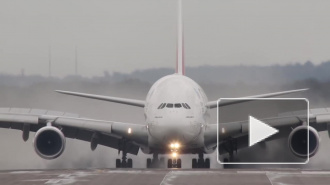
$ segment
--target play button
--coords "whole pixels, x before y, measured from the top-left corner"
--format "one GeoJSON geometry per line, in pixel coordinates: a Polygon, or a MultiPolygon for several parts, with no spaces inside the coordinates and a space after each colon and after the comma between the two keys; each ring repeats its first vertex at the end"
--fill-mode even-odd
{"type": "Polygon", "coordinates": [[[250,147],[259,142],[279,132],[278,130],[257,119],[251,116],[249,116],[249,147],[250,147]]]}

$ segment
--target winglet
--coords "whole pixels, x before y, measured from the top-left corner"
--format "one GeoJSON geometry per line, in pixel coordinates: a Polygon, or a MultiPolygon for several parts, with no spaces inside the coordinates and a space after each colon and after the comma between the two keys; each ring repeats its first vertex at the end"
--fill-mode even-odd
{"type": "Polygon", "coordinates": [[[183,28],[182,11],[182,1],[180,0],[178,0],[178,22],[177,45],[177,52],[176,69],[176,73],[181,75],[185,75],[184,57],[184,43],[183,28]]]}

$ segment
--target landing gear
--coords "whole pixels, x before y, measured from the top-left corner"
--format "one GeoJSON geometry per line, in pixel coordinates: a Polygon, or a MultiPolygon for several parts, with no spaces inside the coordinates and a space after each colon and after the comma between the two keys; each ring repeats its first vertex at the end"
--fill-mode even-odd
{"type": "Polygon", "coordinates": [[[168,159],[168,163],[167,167],[170,168],[181,168],[182,166],[182,162],[180,158],[175,158],[173,159],[168,159]]]}
{"type": "Polygon", "coordinates": [[[116,168],[132,168],[133,166],[133,162],[131,158],[129,158],[127,159],[126,145],[126,141],[125,140],[121,143],[120,144],[122,152],[122,159],[116,159],[116,168]]]}
{"type": "Polygon", "coordinates": [[[207,157],[204,161],[204,155],[203,153],[199,153],[199,157],[197,160],[196,158],[192,159],[192,168],[210,168],[210,159],[208,158],[207,157]]]}
{"type": "Polygon", "coordinates": [[[228,164],[229,163],[234,161],[235,160],[234,157],[234,151],[237,155],[237,140],[232,138],[229,138],[222,146],[223,149],[227,152],[229,156],[223,159],[223,162],[227,164],[223,164],[223,168],[226,169],[233,168],[236,167],[231,164],[228,164]]]}
{"type": "Polygon", "coordinates": [[[165,159],[163,157],[159,158],[158,157],[158,153],[154,153],[153,155],[153,159],[149,158],[147,160],[147,168],[164,168],[165,166],[165,159]]]}
{"type": "Polygon", "coordinates": [[[228,152],[229,156],[229,158],[226,158],[225,157],[224,162],[233,162],[234,160],[234,153],[235,151],[237,155],[237,140],[235,139],[229,138],[231,139],[227,139],[229,140],[222,145],[224,146],[222,146],[225,151],[228,152]]]}
{"type": "Polygon", "coordinates": [[[131,158],[127,159],[126,157],[126,153],[124,156],[124,153],[122,159],[116,159],[116,168],[132,168],[133,166],[133,162],[131,158]]]}

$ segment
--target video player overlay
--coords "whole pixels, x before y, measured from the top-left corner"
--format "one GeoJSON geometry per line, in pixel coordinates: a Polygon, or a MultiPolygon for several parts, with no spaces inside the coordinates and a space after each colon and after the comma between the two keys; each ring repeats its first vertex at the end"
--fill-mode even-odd
{"type": "Polygon", "coordinates": [[[308,162],[310,157],[316,153],[319,145],[318,138],[318,132],[309,125],[309,104],[307,99],[301,98],[258,98],[256,99],[242,98],[240,103],[232,104],[230,102],[238,99],[222,98],[218,101],[218,130],[218,162],[222,164],[304,164],[308,162]],[[225,106],[220,105],[230,104],[225,106]]]}

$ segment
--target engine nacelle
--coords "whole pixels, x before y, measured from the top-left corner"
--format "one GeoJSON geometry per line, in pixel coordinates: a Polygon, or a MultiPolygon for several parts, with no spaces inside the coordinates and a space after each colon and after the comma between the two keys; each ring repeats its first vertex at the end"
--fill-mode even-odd
{"type": "Polygon", "coordinates": [[[297,126],[290,134],[288,140],[289,147],[295,156],[302,158],[307,158],[307,156],[311,157],[315,155],[318,151],[319,145],[320,140],[318,132],[312,127],[302,126],[297,126]],[[308,130],[309,132],[309,151],[307,155],[308,146],[307,142],[308,138],[308,130]]]}
{"type": "Polygon", "coordinates": [[[37,131],[35,135],[34,142],[34,147],[36,152],[41,158],[51,160],[49,159],[54,159],[60,156],[63,152],[65,148],[65,137],[63,133],[58,128],[51,126],[45,126],[37,131]]]}

